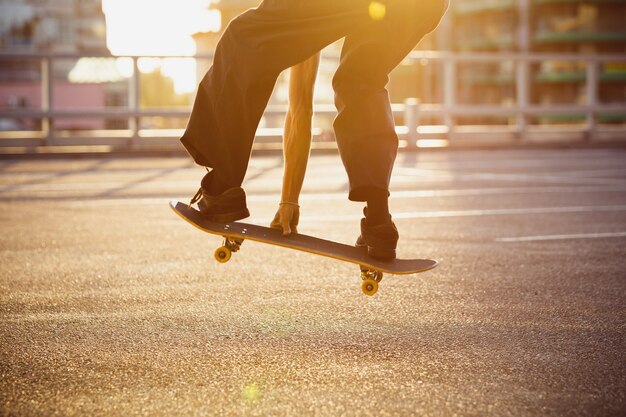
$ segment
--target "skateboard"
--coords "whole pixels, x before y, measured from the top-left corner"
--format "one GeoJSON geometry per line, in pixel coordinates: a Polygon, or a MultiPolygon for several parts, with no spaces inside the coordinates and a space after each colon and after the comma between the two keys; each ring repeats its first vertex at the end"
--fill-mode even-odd
{"type": "Polygon", "coordinates": [[[229,262],[233,253],[239,250],[244,240],[249,240],[302,251],[360,265],[362,282],[361,289],[365,295],[372,296],[377,292],[379,284],[383,277],[383,273],[394,274],[412,274],[427,271],[437,266],[438,261],[427,259],[402,259],[382,260],[370,257],[364,248],[349,245],[301,234],[282,235],[282,231],[262,226],[240,222],[220,223],[208,220],[201,215],[199,211],[182,202],[172,200],[169,204],[172,210],[186,221],[202,231],[223,237],[223,244],[214,251],[214,258],[221,263],[229,262]]]}

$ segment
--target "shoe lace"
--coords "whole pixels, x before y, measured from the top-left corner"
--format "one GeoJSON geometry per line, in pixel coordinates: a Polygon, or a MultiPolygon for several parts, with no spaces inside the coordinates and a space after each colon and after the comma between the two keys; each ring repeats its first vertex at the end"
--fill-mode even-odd
{"type": "Polygon", "coordinates": [[[187,207],[191,208],[191,206],[199,201],[202,197],[202,188],[200,188],[192,198],[189,203],[187,207]]]}
{"type": "MultiPolygon", "coordinates": [[[[192,198],[188,205],[188,206],[190,209],[192,205],[196,203],[201,199],[203,195],[202,191],[202,187],[200,187],[200,188],[192,198]]],[[[210,172],[209,168],[207,167],[205,167],[207,173],[210,172]]]]}

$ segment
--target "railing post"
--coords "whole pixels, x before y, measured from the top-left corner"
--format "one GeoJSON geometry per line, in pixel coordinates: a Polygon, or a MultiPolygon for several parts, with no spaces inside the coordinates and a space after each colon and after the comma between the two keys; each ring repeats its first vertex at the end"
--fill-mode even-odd
{"type": "Polygon", "coordinates": [[[586,79],[587,109],[586,120],[587,124],[586,139],[588,141],[593,141],[594,139],[596,128],[596,118],[595,111],[598,104],[598,66],[597,62],[593,60],[589,60],[586,64],[586,79]]]}
{"type": "Polygon", "coordinates": [[[527,128],[528,122],[526,113],[530,100],[530,63],[528,59],[528,55],[531,48],[531,18],[530,14],[531,4],[531,0],[518,0],[518,48],[520,52],[519,58],[516,62],[516,74],[517,116],[517,132],[518,140],[522,142],[527,142],[527,128]]]}
{"type": "Polygon", "coordinates": [[[530,0],[518,0],[517,10],[518,12],[518,49],[523,52],[528,52],[531,46],[530,37],[531,33],[530,28],[531,30],[530,4],[531,4],[530,0]]]}
{"type": "Polygon", "coordinates": [[[517,134],[520,141],[525,142],[526,140],[526,135],[527,123],[526,112],[529,102],[529,63],[526,54],[522,54],[516,62],[516,79],[517,111],[517,134]]]}
{"type": "Polygon", "coordinates": [[[130,79],[129,94],[129,104],[131,112],[131,116],[129,119],[130,136],[127,145],[128,149],[132,151],[136,140],[139,136],[140,123],[140,119],[139,115],[141,91],[140,86],[140,76],[138,62],[139,57],[133,56],[132,58],[133,68],[132,75],[130,79]]]}
{"type": "Polygon", "coordinates": [[[404,116],[405,120],[405,124],[408,130],[407,137],[407,149],[412,150],[417,148],[418,131],[419,121],[419,100],[415,98],[410,98],[405,101],[405,114],[404,116]]]}
{"type": "Polygon", "coordinates": [[[41,146],[49,146],[52,144],[53,130],[54,129],[52,111],[53,113],[53,78],[52,57],[46,56],[41,58],[41,105],[44,115],[41,121],[42,125],[42,137],[41,146]]]}
{"type": "Polygon", "coordinates": [[[446,124],[448,131],[448,139],[451,144],[453,143],[455,134],[454,129],[455,129],[454,122],[453,111],[455,106],[456,98],[456,61],[449,55],[445,58],[444,65],[444,106],[445,110],[444,123],[446,124]]]}

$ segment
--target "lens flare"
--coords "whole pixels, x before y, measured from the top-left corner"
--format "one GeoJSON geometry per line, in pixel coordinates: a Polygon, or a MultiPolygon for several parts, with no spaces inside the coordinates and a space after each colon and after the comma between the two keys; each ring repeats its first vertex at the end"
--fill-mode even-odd
{"type": "Polygon", "coordinates": [[[260,395],[260,391],[258,385],[256,384],[248,384],[243,388],[242,393],[242,399],[243,399],[247,402],[255,402],[259,399],[260,395]]]}
{"type": "Polygon", "coordinates": [[[369,14],[370,18],[376,21],[382,20],[385,17],[386,13],[386,5],[380,2],[374,1],[369,4],[369,14]]]}

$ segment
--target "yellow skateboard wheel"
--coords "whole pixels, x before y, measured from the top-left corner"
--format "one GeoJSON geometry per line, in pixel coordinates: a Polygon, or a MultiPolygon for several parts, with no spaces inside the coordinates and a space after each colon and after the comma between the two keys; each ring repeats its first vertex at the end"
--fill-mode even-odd
{"type": "Polygon", "coordinates": [[[376,280],[372,279],[364,279],[361,288],[363,293],[368,296],[372,296],[377,293],[378,287],[378,283],[376,280]]]}
{"type": "Polygon", "coordinates": [[[229,261],[231,257],[232,253],[230,249],[224,246],[221,247],[220,247],[214,252],[214,256],[217,261],[221,263],[225,263],[229,261]]]}

